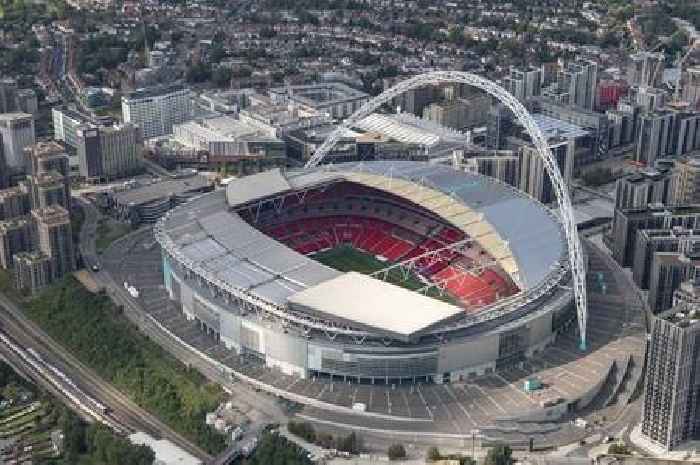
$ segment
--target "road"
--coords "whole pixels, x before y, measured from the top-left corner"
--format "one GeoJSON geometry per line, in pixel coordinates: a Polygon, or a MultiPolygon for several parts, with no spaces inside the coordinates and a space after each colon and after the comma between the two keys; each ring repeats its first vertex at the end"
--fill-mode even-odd
{"type": "Polygon", "coordinates": [[[123,307],[125,316],[153,341],[159,345],[187,366],[194,367],[210,381],[218,383],[229,392],[235,392],[235,396],[255,407],[263,415],[264,420],[249,428],[241,441],[235,443],[211,463],[218,464],[226,463],[225,457],[235,455],[235,451],[261,430],[266,423],[287,424],[288,417],[272,397],[257,392],[242,383],[234,381],[218,367],[183,345],[180,341],[164,331],[127,292],[120,283],[115,282],[110,274],[102,270],[92,271],[90,266],[101,263],[95,247],[96,229],[100,214],[92,203],[82,198],[76,198],[86,214],[80,234],[80,250],[84,261],[94,280],[108,293],[115,303],[123,307]]]}

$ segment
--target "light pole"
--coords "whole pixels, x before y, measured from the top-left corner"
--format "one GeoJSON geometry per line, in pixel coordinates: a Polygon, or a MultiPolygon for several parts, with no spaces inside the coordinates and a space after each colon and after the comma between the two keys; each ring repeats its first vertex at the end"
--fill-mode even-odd
{"type": "Polygon", "coordinates": [[[475,453],[475,444],[477,435],[479,435],[480,431],[479,429],[473,429],[471,430],[472,438],[472,458],[476,464],[478,462],[477,461],[475,453]]]}

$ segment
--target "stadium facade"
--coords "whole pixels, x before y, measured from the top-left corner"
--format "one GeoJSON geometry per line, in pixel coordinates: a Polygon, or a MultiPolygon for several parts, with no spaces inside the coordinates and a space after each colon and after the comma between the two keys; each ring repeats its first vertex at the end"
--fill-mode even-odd
{"type": "Polygon", "coordinates": [[[369,162],[286,172],[277,170],[242,178],[215,192],[205,194],[169,212],[155,225],[156,238],[162,249],[165,286],[172,300],[180,304],[183,312],[239,354],[300,377],[332,376],[363,382],[459,381],[517,364],[550,344],[559,332],[576,320],[565,236],[558,216],[539,202],[494,179],[472,173],[457,172],[446,166],[414,162],[369,162]],[[352,271],[342,272],[314,260],[312,255],[347,244],[387,264],[371,277],[352,271]],[[420,283],[411,290],[395,284],[397,277],[420,283]]]}

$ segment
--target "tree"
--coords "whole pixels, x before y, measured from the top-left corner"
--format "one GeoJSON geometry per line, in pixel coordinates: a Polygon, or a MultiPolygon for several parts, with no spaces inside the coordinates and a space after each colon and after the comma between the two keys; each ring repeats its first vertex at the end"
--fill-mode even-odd
{"type": "Polygon", "coordinates": [[[498,443],[489,450],[485,460],[485,465],[512,465],[512,449],[507,445],[502,443],[498,443]]]}
{"type": "Polygon", "coordinates": [[[398,460],[406,458],[406,451],[404,446],[400,443],[396,443],[391,445],[388,449],[388,456],[389,460],[398,460]]]}
{"type": "Polygon", "coordinates": [[[198,63],[191,66],[187,69],[186,76],[186,80],[190,83],[201,83],[207,81],[211,76],[211,67],[206,64],[202,63],[198,63]]]}
{"type": "Polygon", "coordinates": [[[611,444],[608,449],[608,454],[615,455],[630,455],[630,451],[629,449],[624,443],[620,442],[616,442],[616,443],[611,444]]]}
{"type": "Polygon", "coordinates": [[[426,455],[426,461],[429,462],[434,462],[440,460],[442,457],[438,448],[434,446],[432,446],[427,450],[426,455]]]}
{"type": "Polygon", "coordinates": [[[231,69],[227,68],[228,67],[218,66],[214,71],[212,75],[212,82],[219,87],[226,87],[230,82],[232,77],[232,73],[231,69]]]}
{"type": "Polygon", "coordinates": [[[339,438],[337,448],[339,450],[353,454],[358,454],[362,448],[362,440],[354,431],[347,436],[343,438],[339,438]]]}

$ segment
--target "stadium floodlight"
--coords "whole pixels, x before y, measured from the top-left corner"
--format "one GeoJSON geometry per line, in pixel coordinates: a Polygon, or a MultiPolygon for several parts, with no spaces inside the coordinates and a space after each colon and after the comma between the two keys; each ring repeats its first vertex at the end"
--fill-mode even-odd
{"type": "Polygon", "coordinates": [[[463,83],[480,89],[494,97],[509,108],[530,136],[549,176],[555,191],[568,247],[568,256],[572,274],[580,337],[580,349],[586,350],[587,299],[584,260],[578,235],[569,193],[555,159],[552,154],[547,140],[530,114],[520,102],[499,85],[485,78],[467,72],[451,71],[436,71],[415,76],[401,82],[365,103],[355,112],[341,123],[325,140],[306,164],[306,168],[312,168],[318,165],[341,138],[342,134],[384,104],[410,90],[432,84],[447,83],[463,83]]]}

